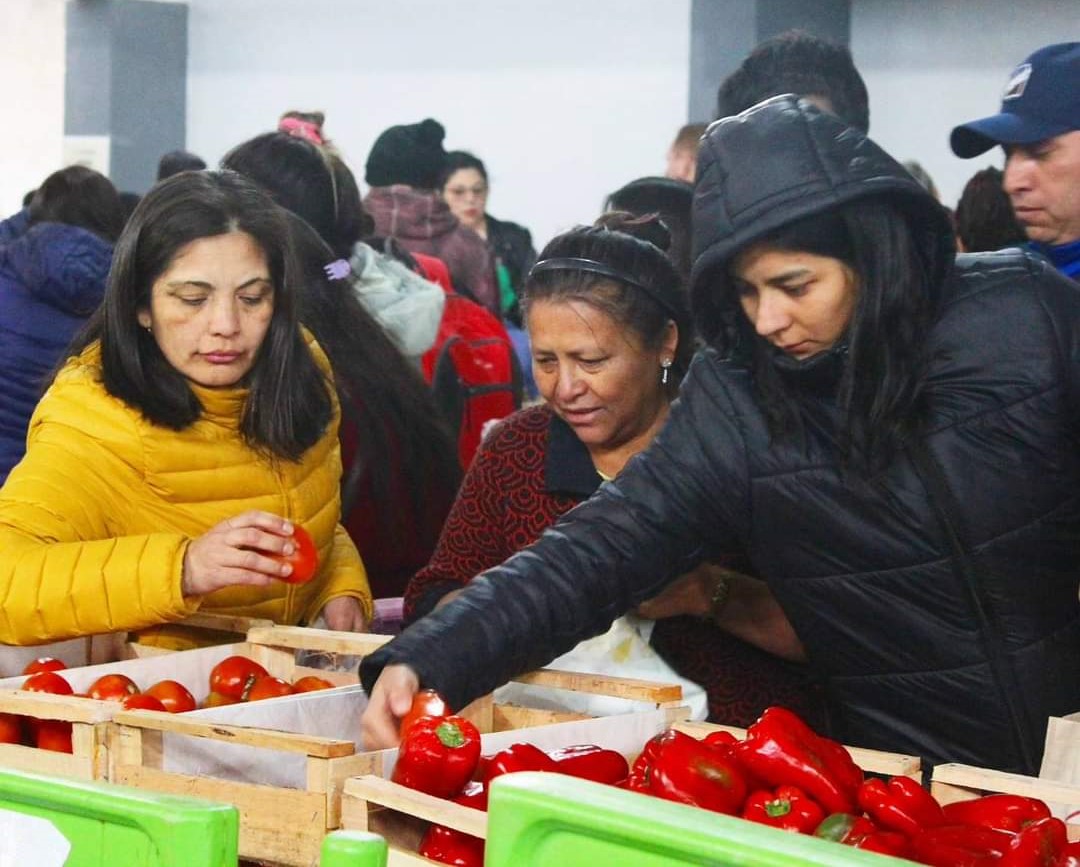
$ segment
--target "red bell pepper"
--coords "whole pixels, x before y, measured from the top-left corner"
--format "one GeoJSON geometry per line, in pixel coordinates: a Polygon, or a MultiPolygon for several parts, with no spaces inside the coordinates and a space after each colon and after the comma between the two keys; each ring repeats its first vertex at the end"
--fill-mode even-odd
{"type": "Polygon", "coordinates": [[[1068,844],[1066,826],[1062,820],[1055,818],[1045,818],[1028,825],[1018,832],[1011,842],[1009,849],[1004,855],[1001,862],[1002,867],[1055,867],[1064,854],[1068,844]]]}
{"type": "Polygon", "coordinates": [[[723,751],[729,751],[735,745],[739,743],[739,739],[729,731],[722,730],[709,733],[702,740],[703,743],[711,747],[717,748],[723,751]]]}
{"type": "Polygon", "coordinates": [[[1013,834],[978,825],[951,824],[923,830],[912,839],[913,855],[914,860],[933,867],[987,867],[1000,864],[1000,860],[1012,843],[1013,834]]]}
{"type": "Polygon", "coordinates": [[[438,824],[429,827],[422,840],[418,851],[420,855],[437,862],[460,867],[483,867],[484,855],[484,840],[438,824]]]}
{"type": "Polygon", "coordinates": [[[555,762],[557,772],[602,783],[617,785],[627,778],[629,771],[629,766],[624,756],[616,751],[593,745],[577,745],[555,750],[547,755],[555,762]]]}
{"type": "Polygon", "coordinates": [[[909,777],[898,776],[890,779],[887,783],[879,779],[866,780],[858,790],[857,800],[860,808],[881,827],[903,833],[910,837],[924,829],[944,824],[945,818],[941,805],[919,784],[909,777]]]}
{"type": "Polygon", "coordinates": [[[850,813],[833,813],[825,818],[814,831],[813,835],[817,837],[846,845],[851,845],[871,834],[878,833],[879,829],[867,818],[850,813]]]}
{"type": "Polygon", "coordinates": [[[1067,844],[1056,862],[1055,867],[1080,867],[1080,842],[1073,842],[1067,844]]]}
{"type": "Polygon", "coordinates": [[[745,819],[796,833],[812,834],[825,818],[825,811],[796,786],[779,786],[774,791],[760,790],[749,795],[740,815],[745,819]]]}
{"type": "Polygon", "coordinates": [[[531,743],[516,743],[496,754],[488,760],[486,774],[482,781],[486,783],[492,779],[504,774],[525,771],[557,772],[558,767],[555,761],[543,751],[531,743]]]}
{"type": "Polygon", "coordinates": [[[770,707],[748,728],[746,739],[733,747],[733,754],[750,773],[772,785],[794,785],[801,789],[831,813],[851,813],[855,806],[857,790],[863,779],[863,774],[842,745],[814,733],[797,715],[781,707],[770,707]]]}
{"type": "Polygon", "coordinates": [[[1035,798],[1010,794],[992,794],[974,799],[950,803],[943,808],[946,821],[950,824],[972,824],[1014,833],[1018,832],[1024,827],[1041,819],[1050,817],[1050,810],[1044,802],[1035,798]]]}
{"type": "Polygon", "coordinates": [[[470,779],[480,756],[480,734],[472,722],[457,716],[448,716],[443,718],[429,717],[420,719],[415,722],[401,744],[392,777],[394,782],[440,797],[449,798],[459,793],[470,779]]]}
{"type": "Polygon", "coordinates": [[[488,808],[488,801],[489,795],[487,786],[474,780],[467,783],[462,792],[453,798],[454,802],[461,805],[486,812],[488,808]]]}
{"type": "Polygon", "coordinates": [[[718,751],[703,744],[695,738],[675,730],[668,730],[653,738],[641,756],[646,757],[644,772],[650,793],[665,799],[697,806],[720,813],[736,814],[745,800],[747,789],[744,778],[735,763],[718,751]]]}

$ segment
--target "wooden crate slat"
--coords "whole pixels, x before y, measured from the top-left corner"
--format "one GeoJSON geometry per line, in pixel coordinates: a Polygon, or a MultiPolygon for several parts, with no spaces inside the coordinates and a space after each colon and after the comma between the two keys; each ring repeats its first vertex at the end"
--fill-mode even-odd
{"type": "Polygon", "coordinates": [[[116,714],[114,722],[118,725],[218,740],[229,743],[280,750],[324,758],[332,758],[355,754],[355,746],[352,742],[267,729],[228,724],[203,722],[180,715],[151,711],[129,711],[116,714]]]}
{"type": "Polygon", "coordinates": [[[616,697],[632,700],[659,703],[678,701],[682,699],[682,687],[677,684],[661,684],[643,680],[556,670],[552,669],[541,669],[534,672],[514,677],[514,682],[530,685],[562,689],[616,697]]]}
{"type": "Polygon", "coordinates": [[[364,633],[354,633],[310,628],[272,625],[254,627],[246,632],[247,641],[253,644],[257,644],[347,655],[367,656],[373,653],[391,640],[393,636],[364,633]]]}
{"type": "Polygon", "coordinates": [[[144,767],[126,765],[116,768],[116,782],[165,793],[201,798],[236,805],[240,815],[240,832],[239,849],[241,856],[290,865],[309,865],[316,864],[323,837],[331,829],[327,826],[324,794],[169,773],[144,767]]]}
{"type": "Polygon", "coordinates": [[[348,795],[431,822],[440,824],[477,837],[486,838],[487,817],[484,812],[399,785],[378,776],[369,775],[350,779],[345,782],[344,790],[348,795]]]}

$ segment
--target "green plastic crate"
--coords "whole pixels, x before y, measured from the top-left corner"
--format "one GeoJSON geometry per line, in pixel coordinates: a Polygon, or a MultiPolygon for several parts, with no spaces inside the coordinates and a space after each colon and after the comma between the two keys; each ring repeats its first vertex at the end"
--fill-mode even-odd
{"type": "Polygon", "coordinates": [[[356,831],[336,831],[327,835],[324,839],[321,851],[320,867],[387,867],[387,844],[383,838],[375,834],[356,831]]]}
{"type": "Polygon", "coordinates": [[[669,867],[673,865],[713,865],[717,867],[791,867],[795,865],[842,865],[846,867],[886,867],[890,864],[910,866],[910,862],[871,853],[804,835],[800,835],[595,783],[556,774],[518,773],[492,781],[485,867],[539,867],[552,864],[561,867],[597,867],[602,864],[623,867],[669,867]]]}
{"type": "Polygon", "coordinates": [[[49,777],[23,772],[0,770],[0,862],[76,867],[237,867],[238,813],[234,807],[195,799],[156,794],[117,785],[49,777]],[[69,846],[70,853],[65,861],[53,851],[69,846]]]}

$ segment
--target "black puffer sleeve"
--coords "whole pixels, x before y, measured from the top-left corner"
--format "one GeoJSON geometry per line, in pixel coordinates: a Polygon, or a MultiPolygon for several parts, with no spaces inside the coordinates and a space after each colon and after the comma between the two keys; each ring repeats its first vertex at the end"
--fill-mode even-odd
{"type": "Polygon", "coordinates": [[[369,693],[384,665],[403,663],[415,669],[423,686],[438,689],[453,707],[461,707],[519,674],[540,667],[585,639],[604,632],[615,618],[662,590],[669,581],[699,564],[710,550],[744,539],[749,515],[749,486],[742,420],[734,410],[720,362],[709,351],[694,363],[664,429],[648,450],[633,459],[614,482],[604,484],[594,497],[569,512],[534,544],[472,582],[455,601],[418,622],[361,664],[361,678],[369,693]]]}

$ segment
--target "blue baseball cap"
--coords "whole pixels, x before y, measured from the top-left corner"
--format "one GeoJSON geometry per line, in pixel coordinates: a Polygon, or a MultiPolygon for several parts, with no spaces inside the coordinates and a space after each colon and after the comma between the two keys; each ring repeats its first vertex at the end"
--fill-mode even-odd
{"type": "Polygon", "coordinates": [[[950,137],[951,148],[958,157],[967,158],[978,156],[998,144],[1028,144],[1048,139],[1080,128],[1080,41],[1046,46],[1035,52],[1013,70],[1007,83],[998,114],[954,127],[950,137]]]}

